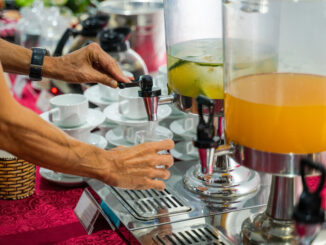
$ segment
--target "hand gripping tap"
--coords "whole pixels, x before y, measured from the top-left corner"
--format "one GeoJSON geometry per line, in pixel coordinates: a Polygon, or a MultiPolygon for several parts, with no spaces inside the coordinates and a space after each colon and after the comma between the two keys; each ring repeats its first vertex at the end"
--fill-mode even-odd
{"type": "Polygon", "coordinates": [[[140,77],[138,81],[134,81],[131,83],[118,83],[118,88],[123,89],[133,87],[140,87],[140,90],[138,91],[138,95],[143,98],[149,122],[150,121],[156,121],[157,119],[157,113],[158,105],[161,104],[169,104],[173,102],[173,96],[169,96],[165,98],[160,98],[161,94],[161,89],[154,87],[153,86],[153,81],[152,77],[148,75],[145,75],[140,77]]]}

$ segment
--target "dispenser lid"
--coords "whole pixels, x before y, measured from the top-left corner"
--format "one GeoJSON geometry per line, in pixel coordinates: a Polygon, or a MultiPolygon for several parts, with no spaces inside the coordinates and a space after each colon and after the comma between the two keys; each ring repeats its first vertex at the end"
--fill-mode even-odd
{"type": "Polygon", "coordinates": [[[88,18],[81,23],[82,27],[82,29],[81,34],[84,36],[97,36],[98,32],[102,30],[107,24],[109,19],[109,16],[107,15],[99,15],[97,16],[92,16],[88,18]]]}
{"type": "Polygon", "coordinates": [[[125,28],[121,28],[109,29],[102,31],[99,36],[100,42],[100,44],[103,50],[107,52],[123,52],[127,50],[128,46],[126,42],[128,40],[130,32],[131,32],[130,28],[126,27],[125,28]]]}

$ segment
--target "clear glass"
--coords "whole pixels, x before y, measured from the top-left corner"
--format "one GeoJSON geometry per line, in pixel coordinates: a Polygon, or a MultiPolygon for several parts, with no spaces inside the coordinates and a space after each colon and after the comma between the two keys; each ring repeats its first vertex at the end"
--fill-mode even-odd
{"type": "Polygon", "coordinates": [[[307,154],[326,151],[326,71],[325,67],[326,55],[326,34],[324,30],[326,22],[326,1],[318,0],[309,1],[305,0],[254,0],[250,1],[234,0],[225,0],[223,4],[224,18],[225,60],[225,130],[227,141],[242,145],[259,151],[275,153],[284,153],[307,154]]]}
{"type": "MultiPolygon", "coordinates": [[[[172,139],[173,138],[173,134],[167,134],[158,130],[157,125],[149,125],[149,129],[145,130],[141,130],[136,132],[135,135],[135,145],[140,144],[147,142],[156,142],[168,139],[172,139]]],[[[169,154],[169,152],[165,150],[161,151],[157,153],[162,155],[165,154],[169,154]]],[[[160,168],[165,168],[165,166],[163,165],[158,165],[155,167],[160,168]]]]}
{"type": "Polygon", "coordinates": [[[224,95],[223,90],[223,70],[222,37],[222,23],[221,6],[222,4],[220,0],[164,0],[165,22],[165,26],[167,54],[168,85],[170,90],[174,91],[175,93],[190,97],[196,97],[201,94],[209,97],[213,99],[223,99],[224,95]]]}

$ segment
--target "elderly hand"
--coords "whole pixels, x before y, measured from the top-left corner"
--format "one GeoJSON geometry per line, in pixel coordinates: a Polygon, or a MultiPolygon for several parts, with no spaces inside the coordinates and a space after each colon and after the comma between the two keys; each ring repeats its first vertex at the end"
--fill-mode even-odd
{"type": "Polygon", "coordinates": [[[134,189],[148,189],[153,188],[159,190],[164,190],[165,186],[164,182],[156,179],[168,179],[170,176],[170,172],[166,169],[158,168],[156,166],[163,165],[167,168],[173,166],[173,156],[166,154],[159,155],[157,152],[174,148],[174,143],[171,139],[158,142],[150,142],[131,147],[119,147],[108,151],[108,155],[107,168],[104,168],[101,174],[101,180],[109,185],[123,188],[134,189]]]}
{"type": "Polygon", "coordinates": [[[126,83],[130,82],[129,78],[123,75],[123,73],[114,59],[104,51],[101,48],[97,43],[92,43],[87,46],[71,53],[60,57],[46,57],[44,66],[44,75],[53,78],[75,83],[84,83],[88,82],[101,83],[113,87],[117,87],[117,82],[122,82],[126,83]]]}

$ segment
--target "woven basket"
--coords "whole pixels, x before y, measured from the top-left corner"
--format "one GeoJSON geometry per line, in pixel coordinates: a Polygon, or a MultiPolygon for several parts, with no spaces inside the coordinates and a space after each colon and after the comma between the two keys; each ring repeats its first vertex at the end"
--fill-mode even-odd
{"type": "Polygon", "coordinates": [[[29,163],[23,160],[21,160],[5,152],[0,151],[0,199],[10,199],[15,200],[25,198],[33,194],[35,189],[35,165],[29,163]]]}

